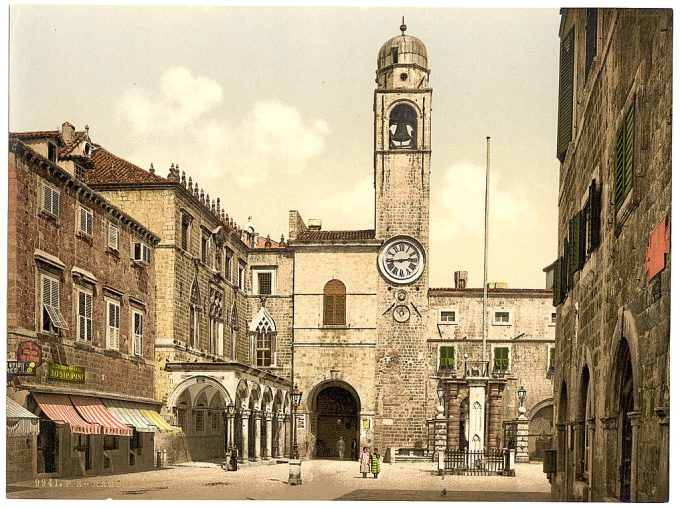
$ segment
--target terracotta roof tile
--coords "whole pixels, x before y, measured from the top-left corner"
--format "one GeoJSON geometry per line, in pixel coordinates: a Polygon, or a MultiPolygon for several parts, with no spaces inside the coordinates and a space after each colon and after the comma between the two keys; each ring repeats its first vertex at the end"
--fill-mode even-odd
{"type": "Polygon", "coordinates": [[[86,177],[88,185],[140,184],[167,183],[168,181],[164,178],[149,172],[119,157],[114,155],[103,148],[97,148],[91,157],[94,167],[88,171],[86,177]]]}
{"type": "Polygon", "coordinates": [[[256,245],[255,247],[260,249],[269,248],[278,248],[282,247],[279,242],[269,239],[270,246],[266,246],[267,240],[267,238],[258,236],[256,239],[256,245]]]}
{"type": "Polygon", "coordinates": [[[365,240],[371,240],[375,239],[375,230],[347,230],[325,231],[308,230],[300,232],[298,236],[295,240],[298,241],[312,242],[325,241],[342,241],[365,240]]]}

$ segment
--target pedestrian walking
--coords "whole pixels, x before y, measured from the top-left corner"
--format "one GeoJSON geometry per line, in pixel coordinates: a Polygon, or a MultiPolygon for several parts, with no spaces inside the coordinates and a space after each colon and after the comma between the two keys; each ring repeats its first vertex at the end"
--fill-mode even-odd
{"type": "Polygon", "coordinates": [[[368,473],[371,471],[371,455],[369,451],[368,447],[364,447],[359,459],[360,465],[360,472],[363,476],[363,478],[366,478],[368,473]]]}
{"type": "Polygon", "coordinates": [[[380,459],[381,461],[380,455],[378,451],[378,448],[375,448],[373,453],[371,456],[371,472],[373,473],[374,477],[374,478],[378,478],[378,475],[380,471],[380,459]]]}
{"type": "Polygon", "coordinates": [[[340,459],[343,460],[344,458],[345,442],[343,437],[341,436],[337,443],[338,453],[340,459]]]}

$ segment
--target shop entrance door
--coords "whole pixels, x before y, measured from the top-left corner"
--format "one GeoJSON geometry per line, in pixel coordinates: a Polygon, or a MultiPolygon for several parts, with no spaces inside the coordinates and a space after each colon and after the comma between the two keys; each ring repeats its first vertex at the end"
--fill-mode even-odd
{"type": "Polygon", "coordinates": [[[40,428],[38,438],[38,473],[57,473],[58,441],[55,422],[44,418],[43,417],[40,421],[40,428]]]}

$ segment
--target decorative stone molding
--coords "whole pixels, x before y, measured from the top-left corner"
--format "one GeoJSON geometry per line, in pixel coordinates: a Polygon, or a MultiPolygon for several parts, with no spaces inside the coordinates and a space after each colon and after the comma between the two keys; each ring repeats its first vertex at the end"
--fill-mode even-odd
{"type": "Polygon", "coordinates": [[[670,418],[670,414],[668,405],[663,407],[655,407],[654,411],[656,415],[660,426],[669,426],[670,418]]]}
{"type": "Polygon", "coordinates": [[[603,429],[608,430],[618,429],[618,416],[606,416],[604,417],[600,417],[600,421],[602,425],[603,429]]]}

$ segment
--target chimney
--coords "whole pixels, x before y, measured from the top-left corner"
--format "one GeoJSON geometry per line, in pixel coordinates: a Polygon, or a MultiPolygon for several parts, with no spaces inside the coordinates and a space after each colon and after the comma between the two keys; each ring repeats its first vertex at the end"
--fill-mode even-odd
{"type": "Polygon", "coordinates": [[[468,277],[468,271],[455,271],[454,275],[455,289],[466,289],[468,277]]]}
{"type": "Polygon", "coordinates": [[[68,122],[64,122],[62,125],[62,137],[66,145],[69,145],[74,138],[75,134],[75,129],[73,125],[68,122]]]}
{"type": "Polygon", "coordinates": [[[311,231],[320,231],[322,227],[322,223],[320,219],[308,219],[308,229],[311,231]]]}

